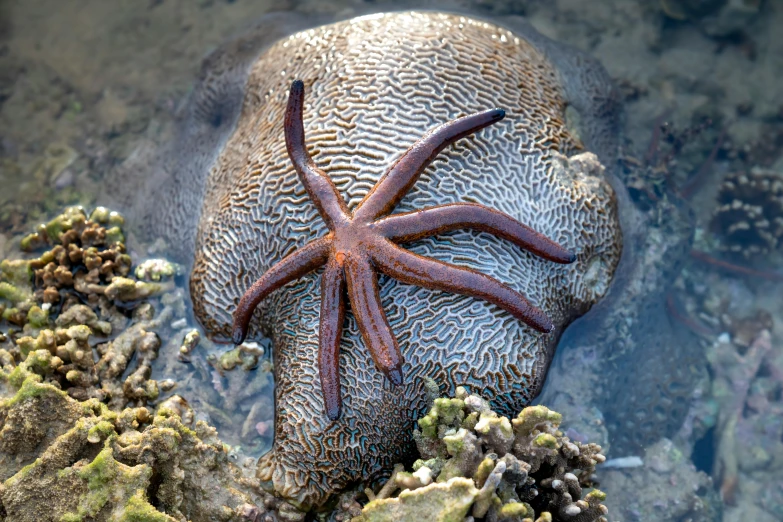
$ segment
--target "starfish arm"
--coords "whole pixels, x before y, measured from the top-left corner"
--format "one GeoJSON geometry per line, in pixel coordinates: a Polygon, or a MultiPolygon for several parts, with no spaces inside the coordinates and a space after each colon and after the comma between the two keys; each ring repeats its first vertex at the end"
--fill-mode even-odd
{"type": "Polygon", "coordinates": [[[358,206],[354,214],[356,219],[369,222],[391,211],[414,184],[421,173],[428,165],[444,148],[462,138],[505,118],[505,112],[500,109],[492,109],[456,119],[441,125],[431,130],[409,148],[380,179],[358,206]]]}
{"type": "Polygon", "coordinates": [[[242,344],[247,334],[248,326],[257,305],[272,292],[292,281],[312,271],[325,263],[329,255],[331,244],[331,237],[325,237],[313,241],[290,254],[274,265],[257,280],[245,293],[240,300],[239,304],[233,315],[233,330],[232,337],[234,344],[242,344]]]}
{"type": "Polygon", "coordinates": [[[284,126],[286,146],[290,158],[300,179],[325,222],[330,230],[334,230],[334,222],[346,222],[348,214],[347,206],[328,175],[316,166],[306,148],[303,117],[304,86],[302,80],[296,80],[291,85],[284,126]]]}
{"type": "Polygon", "coordinates": [[[457,203],[428,208],[410,213],[392,215],[377,221],[375,225],[381,234],[395,242],[407,242],[442,233],[465,228],[470,228],[490,233],[507,240],[524,249],[538,256],[553,262],[565,264],[571,263],[576,259],[575,255],[560,245],[508,215],[480,204],[464,203],[457,203]]]}
{"type": "Polygon", "coordinates": [[[381,305],[377,276],[366,257],[354,256],[347,257],[344,265],[351,308],[356,319],[364,341],[369,350],[376,365],[389,379],[395,386],[403,382],[401,352],[381,305]]]}
{"type": "Polygon", "coordinates": [[[321,280],[321,301],[318,364],[322,391],[327,417],[331,420],[336,420],[340,417],[342,405],[339,376],[339,351],[345,313],[345,282],[343,268],[332,255],[327,264],[321,280]]]}
{"type": "Polygon", "coordinates": [[[470,269],[419,256],[399,247],[388,241],[377,242],[371,250],[372,260],[381,272],[400,281],[435,290],[445,291],[483,299],[504,309],[536,330],[547,333],[554,329],[554,325],[544,312],[531,304],[526,298],[506,285],[486,275],[470,269]]]}

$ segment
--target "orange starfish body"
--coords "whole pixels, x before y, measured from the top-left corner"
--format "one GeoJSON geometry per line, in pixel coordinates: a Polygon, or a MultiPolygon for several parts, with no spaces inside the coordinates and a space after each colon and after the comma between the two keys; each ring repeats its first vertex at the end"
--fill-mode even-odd
{"type": "Polygon", "coordinates": [[[396,245],[456,229],[470,228],[491,233],[550,261],[566,264],[575,261],[575,255],[558,244],[508,215],[479,204],[457,203],[432,207],[408,213],[388,215],[415,183],[424,169],[445,147],[504,118],[504,110],[493,109],[459,118],[434,128],[411,146],[380,179],[352,213],[326,173],[317,167],[306,149],[303,122],[304,84],[297,79],[291,86],[285,120],[285,135],[287,151],[300,179],[330,232],[290,254],[273,266],[246,291],[233,315],[233,343],[242,344],[255,308],[270,293],[325,264],[322,278],[318,365],[327,416],[334,421],[339,418],[342,405],[339,380],[339,350],[345,313],[346,292],[364,341],[377,367],[397,386],[403,382],[401,351],[381,306],[376,270],[404,283],[481,298],[500,307],[538,331],[549,332],[554,328],[552,321],[521,294],[493,278],[473,270],[417,255],[396,245]]]}

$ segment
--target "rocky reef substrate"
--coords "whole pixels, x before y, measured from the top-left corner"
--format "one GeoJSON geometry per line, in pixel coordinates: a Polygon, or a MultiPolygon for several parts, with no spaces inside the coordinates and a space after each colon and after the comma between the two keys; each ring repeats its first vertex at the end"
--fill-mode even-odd
{"type": "Polygon", "coordinates": [[[40,521],[298,521],[310,518],[360,522],[387,520],[586,521],[605,521],[604,494],[596,489],[584,494],[593,484],[595,466],[605,460],[598,445],[570,441],[559,429],[560,415],[541,406],[526,408],[512,421],[493,412],[485,400],[460,388],[455,398],[435,398],[428,414],[419,420],[415,435],[421,458],[407,471],[399,464],[388,481],[376,490],[360,487],[341,496],[330,513],[306,514],[261,488],[250,458],[240,459],[241,451],[221,441],[213,422],[243,420],[241,438],[263,438],[272,412],[269,405],[244,412],[242,405],[269,382],[269,372],[240,371],[258,367],[263,348],[248,346],[208,355],[196,347],[204,343],[197,329],[187,326],[184,291],[177,283],[178,266],[159,258],[136,263],[126,251],[122,216],[100,207],[89,214],[79,207],[72,207],[20,241],[30,258],[0,262],[0,311],[3,320],[0,353],[0,521],[40,521]],[[190,379],[204,372],[213,380],[200,392],[190,379]],[[159,365],[159,357],[178,363],[175,369],[159,365]],[[162,379],[156,373],[176,377],[162,379]]]}

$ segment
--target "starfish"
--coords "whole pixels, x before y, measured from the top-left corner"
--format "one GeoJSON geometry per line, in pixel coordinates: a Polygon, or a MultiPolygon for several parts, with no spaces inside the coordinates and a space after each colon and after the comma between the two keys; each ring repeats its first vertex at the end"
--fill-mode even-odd
{"type": "Polygon", "coordinates": [[[555,326],[544,312],[533,305],[522,295],[496,279],[471,269],[419,256],[396,245],[458,229],[469,228],[491,233],[550,261],[566,264],[574,261],[576,256],[558,244],[508,215],[479,204],[457,203],[436,206],[407,213],[388,215],[415,183],[423,171],[445,147],[504,118],[506,112],[496,108],[455,119],[432,129],[410,147],[386,172],[352,212],[327,174],[317,167],[306,149],[303,120],[304,83],[298,79],[291,84],[284,126],[288,154],[303,185],[329,230],[325,236],[310,242],[275,264],[246,291],[233,315],[232,341],[238,345],[244,341],[255,308],[270,293],[322,266],[320,321],[318,365],[326,412],[330,421],[339,419],[342,406],[339,379],[339,350],[345,314],[346,292],[365,344],[376,365],[396,387],[403,382],[401,351],[381,305],[377,271],[408,284],[480,298],[500,307],[538,331],[551,332],[555,326]]]}

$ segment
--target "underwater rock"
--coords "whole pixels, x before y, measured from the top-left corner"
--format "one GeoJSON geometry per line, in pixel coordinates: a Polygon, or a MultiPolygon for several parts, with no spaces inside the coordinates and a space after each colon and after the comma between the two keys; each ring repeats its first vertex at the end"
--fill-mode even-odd
{"type": "Polygon", "coordinates": [[[757,17],[761,10],[762,0],[727,0],[719,11],[706,17],[701,21],[700,25],[708,35],[718,38],[724,37],[729,37],[734,34],[749,32],[752,21],[757,17]]]}
{"type": "Polygon", "coordinates": [[[695,22],[706,34],[718,38],[740,34],[748,30],[750,24],[760,11],[762,0],[660,0],[660,6],[665,15],[673,19],[683,21],[687,20],[695,22]]]}
{"type": "Polygon", "coordinates": [[[584,434],[602,443],[608,429],[608,446],[612,456],[636,455],[663,437],[673,437],[681,427],[688,411],[693,390],[705,373],[703,351],[690,332],[672,320],[667,310],[666,293],[679,273],[690,249],[692,238],[692,223],[682,203],[672,198],[664,198],[645,215],[647,233],[629,239],[628,254],[607,298],[586,317],[572,325],[564,334],[552,369],[540,400],[563,413],[568,420],[567,429],[575,435],[584,434]]]}
{"type": "Polygon", "coordinates": [[[32,372],[31,354],[20,366],[10,371],[6,368],[0,369],[0,379],[6,387],[4,399],[0,400],[0,416],[4,421],[0,436],[0,476],[4,481],[0,494],[2,509],[8,520],[23,521],[134,520],[157,521],[242,521],[268,519],[247,517],[249,506],[255,509],[255,516],[265,515],[265,494],[250,487],[239,469],[231,463],[225,446],[217,439],[217,431],[200,421],[193,425],[184,423],[170,401],[161,404],[153,415],[147,408],[129,408],[115,413],[93,398],[80,403],[50,384],[42,383],[40,375],[32,372]]]}
{"type": "Polygon", "coordinates": [[[606,521],[607,508],[602,504],[606,495],[594,489],[582,498],[582,489],[592,486],[595,466],[605,461],[599,446],[572,441],[558,430],[562,416],[542,406],[526,407],[512,421],[492,411],[487,401],[458,386],[455,398],[436,398],[430,411],[419,420],[415,437],[421,458],[413,464],[413,472],[404,472],[402,466],[396,466],[393,475],[378,493],[366,492],[371,500],[353,522],[408,520],[441,520],[445,521],[484,520],[579,522],[606,521]]]}
{"type": "Polygon", "coordinates": [[[727,0],[660,0],[660,9],[669,17],[677,20],[698,19],[702,17],[713,13],[720,9],[727,0]]]}
{"type": "MultiPolygon", "coordinates": [[[[623,256],[606,297],[567,329],[561,340],[540,401],[562,413],[568,420],[564,427],[575,439],[585,436],[602,444],[612,457],[638,455],[663,437],[674,438],[685,422],[695,389],[706,377],[704,353],[695,335],[672,317],[669,299],[677,279],[691,252],[695,227],[693,213],[688,204],[670,185],[670,181],[686,178],[679,164],[681,144],[704,130],[701,124],[678,132],[662,130],[651,138],[643,160],[625,155],[620,162],[619,175],[630,188],[620,206],[624,232],[623,256]]],[[[704,154],[715,147],[710,141],[704,154]]]]}
{"type": "Polygon", "coordinates": [[[606,503],[612,515],[612,521],[629,522],[645,520],[687,520],[693,522],[713,522],[721,519],[722,503],[710,477],[702,471],[697,470],[692,462],[668,439],[663,439],[647,449],[643,457],[644,466],[622,469],[598,470],[601,487],[613,493],[608,496],[606,503]]]}

